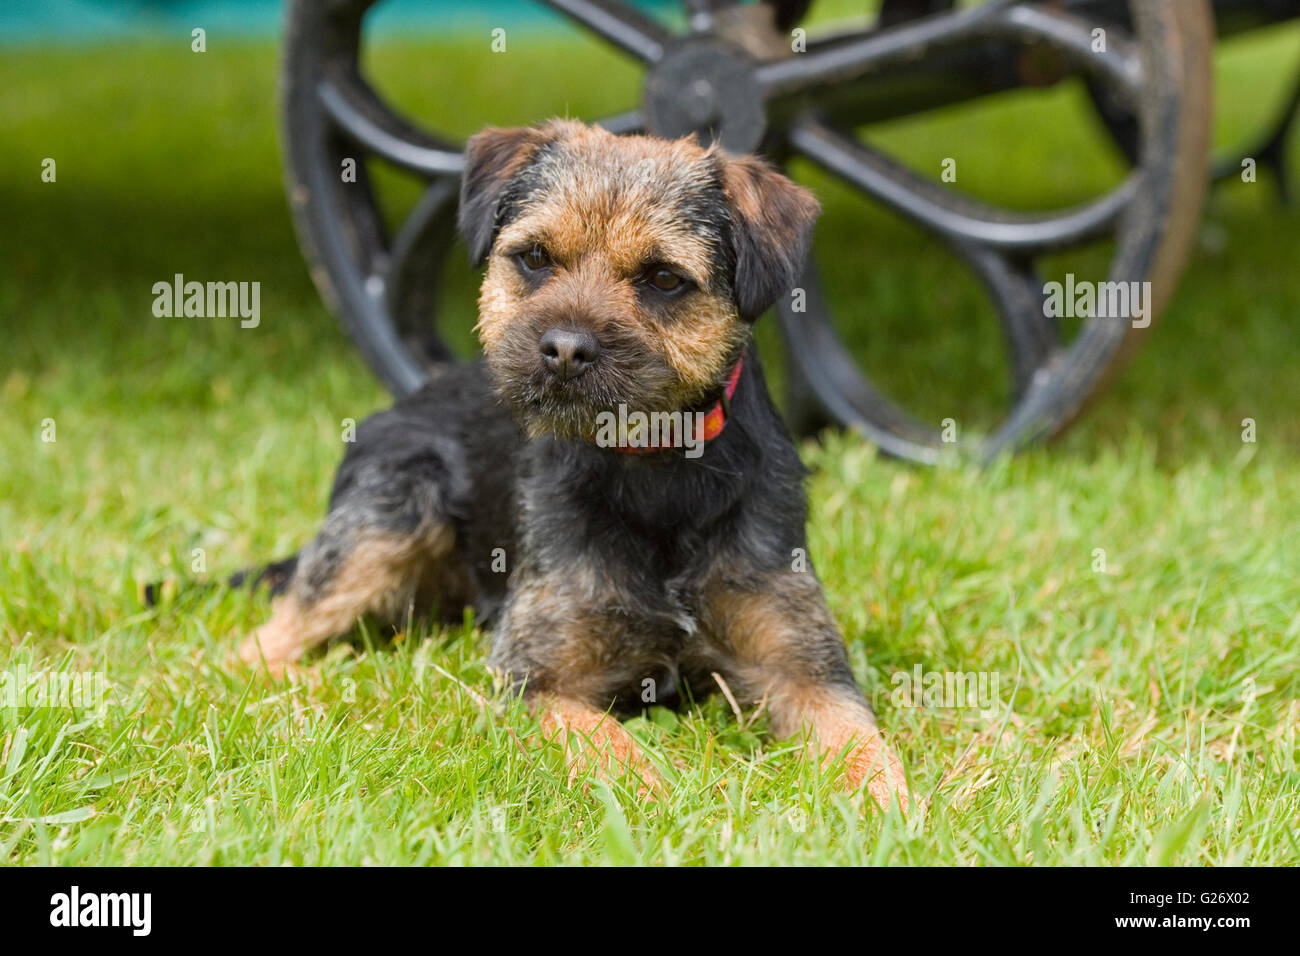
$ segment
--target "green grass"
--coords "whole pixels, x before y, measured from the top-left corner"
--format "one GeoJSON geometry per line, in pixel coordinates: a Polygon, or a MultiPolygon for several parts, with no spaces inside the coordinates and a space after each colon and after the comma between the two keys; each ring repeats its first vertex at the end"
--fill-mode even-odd
{"type": "MultiPolygon", "coordinates": [[[[502,716],[484,716],[474,694],[493,694],[478,630],[415,625],[397,638],[362,630],[291,682],[271,683],[231,663],[234,644],[268,613],[265,597],[180,586],[160,608],[140,606],[140,582],[208,578],[293,549],[315,529],[341,448],[339,422],[377,410],[386,399],[319,303],[294,244],[281,189],[274,132],[274,49],[211,38],[206,56],[152,46],[7,53],[0,63],[0,212],[0,670],[103,673],[111,689],[101,712],[0,707],[0,860],[18,863],[1087,863],[1300,863],[1300,702],[1300,361],[1297,214],[1278,209],[1267,176],[1214,193],[1188,274],[1158,332],[1121,381],[1061,443],[988,468],[920,470],[882,459],[851,437],[809,446],[812,551],[862,681],[931,807],[923,820],[866,812],[835,793],[817,768],[715,698],[679,714],[658,710],[631,725],[673,782],[664,801],[643,806],[619,786],[570,789],[557,750],[538,744],[531,719],[494,697],[502,716]],[[150,286],[178,271],[195,278],[261,280],[263,324],[154,318],[150,286]],[[901,707],[893,675],[915,668],[997,673],[1000,702],[988,711],[901,707]],[[58,160],[57,184],[38,178],[45,156],[58,160]],[[1242,418],[1256,419],[1258,443],[1241,442],[1242,418]],[[57,442],[41,441],[43,420],[55,420],[57,442]],[[198,548],[207,571],[190,572],[198,548]]],[[[938,245],[800,168],[828,204],[817,246],[844,329],[885,388],[933,420],[993,421],[1004,390],[995,323],[976,287],[938,245]]],[[[429,122],[463,134],[484,123],[615,112],[634,99],[637,76],[615,57],[518,36],[505,60],[449,43],[393,45],[376,58],[381,85],[429,122]]],[[[926,172],[953,154],[964,189],[1029,208],[1077,200],[1112,182],[1117,169],[1071,89],[988,108],[913,119],[871,133],[926,172]]],[[[1241,140],[1264,119],[1300,49],[1293,29],[1240,43],[1220,55],[1220,141],[1241,140]]],[[[472,319],[473,275],[454,265],[450,334],[465,343],[472,319]]],[[[390,176],[381,183],[396,207],[411,191],[390,176]]]]}

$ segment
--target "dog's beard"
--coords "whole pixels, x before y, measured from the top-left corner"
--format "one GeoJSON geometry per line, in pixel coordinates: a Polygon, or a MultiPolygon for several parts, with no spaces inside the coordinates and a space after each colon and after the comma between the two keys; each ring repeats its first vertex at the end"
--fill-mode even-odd
{"type": "Polygon", "coordinates": [[[602,413],[617,415],[620,405],[629,411],[672,411],[684,408],[679,379],[664,360],[646,354],[642,348],[605,342],[596,364],[577,378],[562,382],[543,365],[534,339],[524,344],[502,343],[487,359],[497,393],[506,402],[529,437],[548,435],[571,440],[593,440],[602,413]]]}

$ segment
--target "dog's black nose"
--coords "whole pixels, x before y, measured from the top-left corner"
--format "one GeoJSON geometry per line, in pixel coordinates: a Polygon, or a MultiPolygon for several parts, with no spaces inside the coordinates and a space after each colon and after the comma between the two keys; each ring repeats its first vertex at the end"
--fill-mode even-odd
{"type": "Polygon", "coordinates": [[[541,355],[548,368],[562,380],[570,380],[583,374],[596,360],[600,352],[599,342],[591,332],[560,328],[551,328],[541,338],[539,344],[541,355]]]}

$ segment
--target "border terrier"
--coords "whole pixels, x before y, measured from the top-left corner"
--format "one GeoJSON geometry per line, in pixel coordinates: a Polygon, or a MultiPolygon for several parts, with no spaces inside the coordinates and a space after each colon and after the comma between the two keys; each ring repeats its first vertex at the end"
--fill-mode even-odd
{"type": "Polygon", "coordinates": [[[617,719],[654,702],[671,706],[721,687],[742,704],[767,706],[776,736],[799,735],[842,770],[842,785],[908,807],[906,780],[850,670],[846,650],[806,555],[804,468],[769,394],[751,335],[753,322],[798,279],[819,207],[813,196],[760,159],[702,147],[692,138],[668,141],[555,120],[538,127],[483,130],[468,142],[458,216],[474,264],[486,263],[477,328],[485,360],[445,366],[418,392],[361,423],[337,473],[323,528],[298,554],[263,571],[277,597],[270,620],[242,643],[241,658],[279,668],[370,614],[399,624],[411,612],[430,609],[457,620],[467,606],[492,629],[490,664],[539,716],[545,736],[562,738],[571,767],[606,774],[632,772],[651,791],[660,778],[617,719]]]}

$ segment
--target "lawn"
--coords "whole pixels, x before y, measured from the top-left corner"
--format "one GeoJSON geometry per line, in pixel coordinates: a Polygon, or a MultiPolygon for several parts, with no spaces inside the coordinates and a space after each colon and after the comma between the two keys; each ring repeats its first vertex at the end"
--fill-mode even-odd
{"type": "MultiPolygon", "coordinates": [[[[1269,176],[1215,190],[1185,280],[1152,341],[1110,392],[1062,442],[983,469],[961,465],[925,470],[884,459],[851,435],[809,442],[812,553],[863,683],[930,807],[924,818],[872,812],[840,796],[793,745],[766,736],[762,714],[737,719],[720,696],[675,714],[658,708],[630,725],[672,781],[664,800],[640,803],[620,785],[570,788],[558,749],[539,744],[536,724],[492,691],[479,629],[414,624],[396,637],[367,627],[280,683],[233,664],[234,644],[267,615],[267,597],[193,584],[293,550],[315,529],[341,449],[340,422],[382,408],[386,398],[318,300],[293,240],[278,173],[274,44],[210,36],[203,56],[177,42],[5,52],[0,81],[0,674],[97,674],[107,685],[98,709],[0,707],[0,861],[31,864],[525,863],[1300,864],[1300,456],[1300,212],[1279,208],[1269,176]],[[155,318],[151,287],[173,276],[261,281],[262,321],[155,318]],[[908,706],[895,683],[915,669],[995,675],[999,693],[987,709],[908,706]],[[142,605],[141,584],[168,581],[161,606],[142,605]],[[42,158],[57,159],[57,183],[41,182],[42,158]],[[1256,442],[1242,442],[1244,418],[1255,420],[1256,442]]],[[[986,428],[1005,394],[994,318],[972,282],[936,243],[800,168],[828,206],[817,248],[845,330],[885,387],[935,422],[949,414],[986,428]]],[[[380,84],[427,122],[463,134],[484,123],[617,112],[633,101],[638,77],[613,55],[521,34],[504,61],[466,40],[392,41],[373,57],[380,84]]],[[[1030,208],[1072,201],[1102,189],[1119,171],[1074,88],[895,123],[870,134],[925,171],[956,155],[963,189],[1030,208]]],[[[1242,140],[1262,122],[1300,56],[1300,33],[1290,28],[1238,42],[1219,55],[1217,137],[1242,140]]],[[[451,279],[449,335],[467,344],[475,280],[459,262],[451,279]]],[[[411,187],[391,176],[380,183],[396,207],[411,187]]]]}

